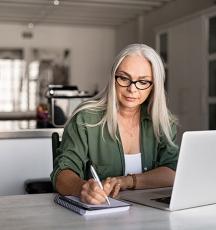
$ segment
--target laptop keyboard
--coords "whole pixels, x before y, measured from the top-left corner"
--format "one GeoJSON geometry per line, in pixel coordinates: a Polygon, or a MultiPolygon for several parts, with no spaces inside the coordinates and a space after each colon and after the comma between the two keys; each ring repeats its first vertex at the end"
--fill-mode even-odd
{"type": "Polygon", "coordinates": [[[164,195],[168,197],[169,195],[170,197],[172,193],[172,189],[166,189],[168,190],[164,190],[155,192],[152,193],[159,195],[164,195]]]}
{"type": "Polygon", "coordinates": [[[170,204],[171,196],[167,197],[165,197],[153,199],[152,200],[163,203],[170,204]]]}

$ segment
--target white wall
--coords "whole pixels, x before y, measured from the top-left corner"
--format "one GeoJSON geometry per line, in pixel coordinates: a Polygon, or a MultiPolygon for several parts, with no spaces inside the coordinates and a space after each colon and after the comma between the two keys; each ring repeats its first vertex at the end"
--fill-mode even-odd
{"type": "Polygon", "coordinates": [[[142,22],[137,19],[131,20],[133,21],[128,22],[121,26],[117,30],[117,35],[116,39],[117,43],[117,50],[121,49],[123,44],[125,45],[139,41],[147,44],[155,48],[155,29],[161,25],[166,24],[188,15],[194,14],[194,13],[210,7],[214,5],[215,0],[176,0],[154,11],[143,15],[142,22]],[[142,34],[142,38],[140,38],[140,34],[142,34]]]}
{"type": "Polygon", "coordinates": [[[136,43],[138,40],[138,20],[136,19],[124,24],[117,29],[116,34],[116,50],[120,51],[123,48],[127,45],[131,43],[136,43]]]}
{"type": "Polygon", "coordinates": [[[209,129],[205,125],[206,104],[207,100],[206,93],[206,82],[208,82],[204,69],[205,62],[204,58],[205,56],[203,52],[205,44],[203,42],[204,42],[202,17],[195,17],[180,23],[174,24],[168,28],[168,37],[169,41],[168,48],[169,62],[168,69],[169,73],[168,80],[168,94],[170,109],[178,117],[180,125],[179,128],[179,138],[183,132],[189,130],[200,130],[209,129]],[[203,106],[203,100],[205,101],[203,106]]]}
{"type": "Polygon", "coordinates": [[[34,35],[33,39],[29,40],[22,38],[21,33],[25,30],[27,26],[6,24],[0,24],[0,48],[9,48],[13,47],[20,48],[26,48],[30,47],[37,48],[69,48],[71,52],[71,84],[78,85],[81,90],[89,90],[90,92],[94,90],[97,83],[100,90],[104,87],[107,80],[107,73],[109,73],[111,63],[113,59],[115,51],[115,30],[110,28],[90,27],[73,27],[51,26],[36,26],[33,31],[34,35]]]}
{"type": "Polygon", "coordinates": [[[195,13],[201,11],[214,5],[215,0],[176,0],[170,3],[169,3],[162,8],[155,11],[144,16],[144,26],[143,28],[144,32],[143,41],[151,46],[155,47],[155,28],[161,25],[169,23],[178,19],[195,13]]]}

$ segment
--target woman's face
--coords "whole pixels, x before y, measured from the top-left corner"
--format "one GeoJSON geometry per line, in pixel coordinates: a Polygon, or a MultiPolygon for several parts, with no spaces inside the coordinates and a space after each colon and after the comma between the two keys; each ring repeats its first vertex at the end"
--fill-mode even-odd
{"type": "Polygon", "coordinates": [[[130,56],[126,56],[121,63],[118,68],[115,75],[116,77],[116,93],[120,108],[128,108],[130,109],[139,108],[142,103],[147,99],[152,89],[152,85],[151,84],[153,80],[152,73],[152,69],[150,64],[149,61],[142,56],[138,55],[132,55],[130,56]],[[131,84],[129,80],[134,81],[140,81],[135,84],[131,84]],[[126,87],[122,86],[128,85],[129,83],[130,85],[126,87]],[[139,89],[137,88],[142,88],[143,90],[139,89]],[[143,88],[148,88],[146,89],[143,88]]]}

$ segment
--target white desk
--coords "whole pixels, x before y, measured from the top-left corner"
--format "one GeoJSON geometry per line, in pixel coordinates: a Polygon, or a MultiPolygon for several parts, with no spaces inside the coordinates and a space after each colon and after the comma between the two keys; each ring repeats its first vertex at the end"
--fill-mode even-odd
{"type": "Polygon", "coordinates": [[[123,230],[137,230],[141,229],[162,230],[185,230],[189,229],[204,230],[202,229],[212,230],[216,230],[216,205],[212,205],[203,207],[174,212],[170,212],[134,204],[129,211],[114,214],[100,215],[86,218],[77,214],[58,205],[53,202],[54,194],[41,194],[37,195],[27,195],[5,196],[0,197],[0,230],[22,230],[26,229],[37,230],[41,229],[46,230],[52,230],[56,229],[63,230],[79,230],[83,229],[94,230],[116,230],[114,229],[123,230]]]}

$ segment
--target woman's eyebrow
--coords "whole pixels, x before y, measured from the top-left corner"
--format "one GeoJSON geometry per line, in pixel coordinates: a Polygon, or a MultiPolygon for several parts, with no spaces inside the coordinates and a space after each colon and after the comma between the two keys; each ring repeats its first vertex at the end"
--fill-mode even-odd
{"type": "MultiPolygon", "coordinates": [[[[132,79],[132,76],[128,73],[122,70],[118,70],[120,71],[116,71],[116,74],[123,74],[127,76],[132,79]]],[[[139,76],[140,81],[142,78],[143,80],[152,76],[139,76]]]]}
{"type": "Polygon", "coordinates": [[[128,73],[124,71],[119,70],[121,71],[116,71],[116,74],[123,74],[131,78],[131,75],[128,73]]]}

